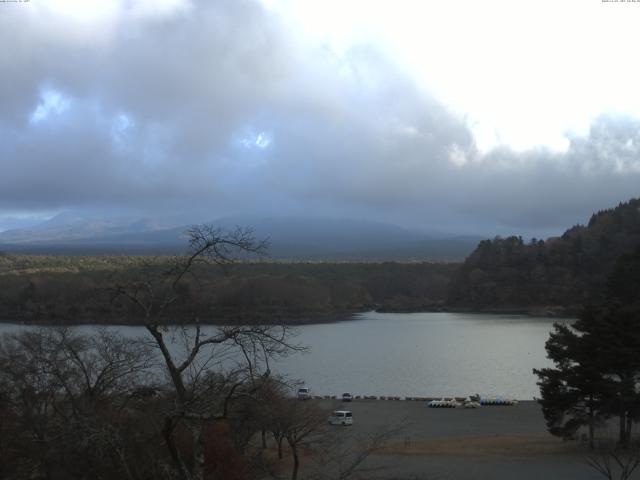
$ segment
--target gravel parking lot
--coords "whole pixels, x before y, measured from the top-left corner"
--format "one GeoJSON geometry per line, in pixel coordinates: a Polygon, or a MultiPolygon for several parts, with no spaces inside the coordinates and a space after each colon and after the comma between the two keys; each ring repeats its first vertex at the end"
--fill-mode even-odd
{"type": "Polygon", "coordinates": [[[374,468],[365,478],[480,480],[520,479],[518,480],[557,479],[593,480],[603,478],[584,462],[585,449],[575,442],[564,442],[548,434],[539,406],[533,401],[523,402],[515,406],[486,406],[476,409],[443,409],[429,408],[421,401],[358,400],[343,404],[338,401],[319,401],[324,407],[350,409],[353,413],[354,427],[334,427],[345,429],[345,435],[371,435],[385,427],[402,425],[402,429],[384,449],[369,457],[365,467],[374,468]]]}

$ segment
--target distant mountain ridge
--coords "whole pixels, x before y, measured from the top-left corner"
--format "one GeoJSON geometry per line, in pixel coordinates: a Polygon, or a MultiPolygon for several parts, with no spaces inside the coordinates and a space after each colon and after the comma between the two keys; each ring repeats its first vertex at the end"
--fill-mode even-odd
{"type": "MultiPolygon", "coordinates": [[[[349,219],[310,219],[290,217],[277,218],[243,217],[227,217],[211,223],[226,229],[234,228],[239,225],[252,227],[257,238],[268,238],[271,245],[269,252],[271,257],[279,259],[340,260],[368,260],[419,259],[460,261],[472,251],[481,237],[465,236],[449,237],[432,235],[388,224],[349,219]]],[[[0,250],[39,253],[90,253],[175,254],[182,253],[186,247],[185,231],[190,226],[160,219],[125,217],[94,218],[69,214],[63,214],[34,227],[0,232],[0,250]]]]}
{"type": "Polygon", "coordinates": [[[81,240],[99,239],[103,237],[111,237],[119,235],[129,235],[138,233],[160,231],[179,226],[174,223],[167,222],[157,219],[133,217],[89,217],[63,213],[33,227],[8,230],[0,233],[0,243],[9,243],[24,244],[48,242],[70,242],[81,240]]]}
{"type": "Polygon", "coordinates": [[[449,288],[448,305],[476,309],[489,309],[530,306],[550,307],[559,306],[575,311],[587,302],[596,301],[616,260],[622,255],[631,253],[640,246],[640,199],[632,199],[613,208],[600,211],[592,215],[586,226],[578,225],[569,229],[560,237],[549,238],[545,241],[533,239],[528,245],[519,237],[497,238],[480,242],[478,246],[462,265],[449,288]]]}

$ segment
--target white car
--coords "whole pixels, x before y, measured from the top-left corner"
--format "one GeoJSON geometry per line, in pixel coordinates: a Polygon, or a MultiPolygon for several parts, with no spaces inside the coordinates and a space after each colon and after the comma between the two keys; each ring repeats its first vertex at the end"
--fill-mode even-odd
{"type": "Polygon", "coordinates": [[[352,394],[347,392],[342,394],[342,402],[351,402],[353,399],[352,394]]]}
{"type": "Polygon", "coordinates": [[[353,425],[353,416],[351,411],[345,410],[337,410],[332,412],[328,419],[328,423],[331,425],[336,425],[349,426],[353,425]]]}
{"type": "Polygon", "coordinates": [[[297,399],[300,400],[307,400],[312,398],[312,396],[309,388],[305,387],[302,387],[298,389],[297,394],[297,399]]]}

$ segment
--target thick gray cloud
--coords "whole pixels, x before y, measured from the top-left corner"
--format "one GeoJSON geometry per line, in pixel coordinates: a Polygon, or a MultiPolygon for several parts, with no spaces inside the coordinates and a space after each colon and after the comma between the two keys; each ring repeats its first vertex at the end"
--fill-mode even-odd
{"type": "Polygon", "coordinates": [[[485,154],[478,152],[467,124],[422,90],[393,61],[371,47],[363,46],[338,54],[326,47],[305,45],[288,32],[285,24],[251,0],[195,2],[163,15],[144,15],[132,11],[124,0],[117,18],[97,30],[24,3],[1,7],[0,38],[7,48],[0,50],[0,157],[0,218],[35,211],[110,207],[157,214],[188,212],[209,219],[228,214],[300,214],[378,219],[427,229],[485,233],[551,234],[579,221],[585,221],[590,213],[636,195],[640,184],[640,119],[602,115],[586,137],[574,137],[566,154],[540,148],[521,153],[501,148],[485,154]]]}

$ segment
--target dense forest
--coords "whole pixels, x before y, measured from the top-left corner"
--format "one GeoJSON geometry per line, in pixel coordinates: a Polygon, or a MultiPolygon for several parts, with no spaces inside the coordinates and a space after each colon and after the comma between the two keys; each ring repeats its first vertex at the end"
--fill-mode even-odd
{"type": "Polygon", "coordinates": [[[538,308],[542,311],[554,311],[576,312],[583,304],[595,302],[602,291],[615,262],[621,255],[631,253],[640,243],[640,199],[633,199],[614,208],[594,213],[586,226],[579,225],[569,229],[560,237],[549,238],[545,241],[533,239],[527,243],[520,237],[498,238],[482,241],[460,268],[450,286],[447,303],[453,307],[464,307],[476,310],[520,308],[538,308]]]}
{"type": "MultiPolygon", "coordinates": [[[[303,323],[335,319],[375,308],[385,310],[415,310],[441,308],[444,303],[448,284],[459,264],[421,262],[411,263],[307,263],[265,262],[238,262],[223,270],[214,265],[198,265],[184,283],[185,298],[166,312],[166,322],[198,317],[201,321],[210,323],[285,322],[303,323]]],[[[170,271],[177,257],[75,256],[29,256],[0,254],[0,319],[44,323],[72,323],[101,322],[136,323],[139,319],[126,303],[112,297],[113,286],[133,278],[152,282],[170,271]]]]}

